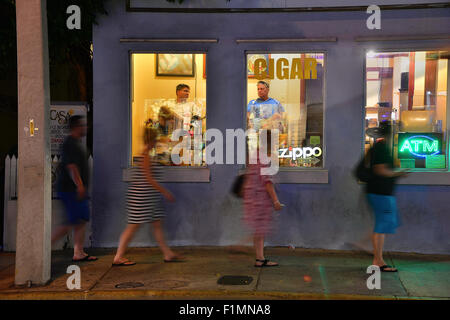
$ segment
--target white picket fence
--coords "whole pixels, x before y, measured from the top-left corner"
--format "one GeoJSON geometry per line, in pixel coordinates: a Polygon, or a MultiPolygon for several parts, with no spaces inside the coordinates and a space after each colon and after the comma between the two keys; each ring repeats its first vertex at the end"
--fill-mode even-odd
{"type": "MultiPolygon", "coordinates": [[[[11,157],[6,155],[5,162],[4,198],[4,217],[3,250],[6,251],[15,251],[16,247],[17,212],[17,200],[20,196],[17,192],[17,167],[18,159],[14,155],[11,157]]],[[[64,219],[65,214],[63,205],[57,196],[57,192],[55,186],[57,178],[57,169],[61,158],[57,156],[52,156],[52,230],[61,224],[64,219]]],[[[68,235],[53,245],[52,249],[55,250],[61,249],[65,247],[73,247],[72,242],[72,235],[68,235]]],[[[89,221],[86,232],[85,246],[90,247],[91,225],[89,221]]],[[[88,160],[90,176],[90,181],[92,182],[93,159],[91,155],[88,160]]],[[[89,190],[89,196],[91,193],[92,183],[90,183],[89,190]]]]}

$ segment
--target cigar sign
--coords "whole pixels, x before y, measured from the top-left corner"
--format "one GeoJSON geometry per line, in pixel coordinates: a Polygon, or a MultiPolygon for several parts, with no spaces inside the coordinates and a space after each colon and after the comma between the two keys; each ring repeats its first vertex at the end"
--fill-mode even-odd
{"type": "Polygon", "coordinates": [[[254,70],[255,78],[259,80],[276,78],[281,80],[284,79],[317,79],[317,60],[313,58],[292,58],[291,64],[287,58],[278,58],[276,61],[271,58],[266,61],[266,59],[259,58],[254,61],[254,70]]]}
{"type": "Polygon", "coordinates": [[[428,156],[433,156],[442,153],[442,133],[398,133],[398,159],[413,158],[425,158],[428,156]]]}

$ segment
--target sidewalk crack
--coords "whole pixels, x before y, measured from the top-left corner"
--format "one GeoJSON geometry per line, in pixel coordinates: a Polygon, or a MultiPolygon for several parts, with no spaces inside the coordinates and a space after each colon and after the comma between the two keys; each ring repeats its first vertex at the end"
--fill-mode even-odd
{"type": "MultiPolygon", "coordinates": [[[[399,281],[401,285],[408,297],[411,297],[411,295],[410,293],[403,282],[401,278],[400,271],[397,272],[399,281]]],[[[396,268],[394,261],[389,251],[385,253],[387,254],[391,264],[392,264],[392,266],[396,268]]]]}
{"type": "Polygon", "coordinates": [[[255,287],[254,291],[256,292],[258,289],[258,288],[260,281],[261,274],[263,270],[262,269],[264,268],[260,268],[260,270],[258,270],[258,273],[255,287]]]}
{"type": "Polygon", "coordinates": [[[87,300],[88,295],[91,290],[105,277],[107,273],[111,270],[112,266],[110,266],[106,271],[99,279],[95,281],[95,283],[90,286],[86,291],[85,289],[85,299],[87,300]]]}

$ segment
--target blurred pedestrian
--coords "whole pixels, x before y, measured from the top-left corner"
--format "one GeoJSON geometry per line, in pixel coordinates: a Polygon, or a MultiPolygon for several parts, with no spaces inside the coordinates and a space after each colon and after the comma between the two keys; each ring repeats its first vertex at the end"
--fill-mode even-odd
{"type": "Polygon", "coordinates": [[[373,253],[374,255],[372,264],[379,266],[382,272],[397,272],[396,268],[386,264],[383,258],[383,247],[386,234],[394,234],[400,225],[400,218],[397,210],[396,199],[394,195],[394,191],[396,179],[405,175],[407,171],[393,172],[393,158],[389,147],[390,143],[392,129],[389,121],[383,121],[377,129],[376,134],[377,138],[370,157],[370,163],[373,175],[369,180],[366,187],[368,202],[374,213],[375,219],[374,231],[372,235],[373,253]]]}
{"type": "MultiPolygon", "coordinates": [[[[269,166],[261,164],[258,154],[256,164],[248,164],[244,181],[243,191],[244,205],[244,222],[251,228],[253,235],[253,240],[256,256],[255,267],[265,267],[278,266],[278,263],[266,259],[264,255],[264,237],[272,231],[273,223],[273,214],[274,210],[281,210],[281,206],[274,188],[274,184],[271,176],[261,174],[261,169],[269,166]]],[[[271,131],[267,130],[267,154],[270,158],[272,149],[271,140],[271,131]]]]}
{"type": "Polygon", "coordinates": [[[157,161],[161,164],[166,165],[170,165],[171,161],[170,150],[176,144],[171,141],[170,137],[172,134],[174,127],[174,113],[166,106],[161,106],[158,115],[158,120],[153,126],[158,132],[157,144],[155,148],[156,150],[157,161]]]}
{"type": "Polygon", "coordinates": [[[89,182],[89,175],[88,158],[87,153],[80,140],[87,135],[87,126],[86,119],[82,116],[76,115],[69,118],[70,135],[65,140],[62,146],[62,158],[59,167],[59,172],[57,184],[58,195],[64,204],[67,216],[64,225],[58,227],[52,235],[52,244],[67,234],[70,230],[74,229],[74,251],[73,262],[86,261],[93,261],[98,259],[96,257],[88,255],[84,250],[85,228],[90,216],[87,191],[89,182]]]}
{"type": "Polygon", "coordinates": [[[167,245],[164,238],[162,223],[164,212],[161,201],[161,195],[171,202],[175,201],[174,196],[159,183],[162,172],[162,167],[158,161],[149,155],[152,150],[156,145],[158,133],[158,129],[146,127],[144,131],[144,149],[141,157],[135,157],[135,163],[131,175],[131,180],[128,187],[127,198],[128,224],[120,238],[119,246],[113,261],[113,266],[130,266],[136,263],[129,260],[124,257],[127,246],[141,225],[145,223],[151,223],[153,228],[153,234],[164,256],[164,262],[178,262],[183,261],[183,257],[174,253],[167,245]]]}

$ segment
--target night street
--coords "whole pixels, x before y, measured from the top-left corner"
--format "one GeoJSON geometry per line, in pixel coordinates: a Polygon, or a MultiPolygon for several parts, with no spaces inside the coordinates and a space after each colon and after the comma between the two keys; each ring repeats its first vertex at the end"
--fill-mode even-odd
{"type": "Polygon", "coordinates": [[[164,263],[160,254],[156,248],[133,248],[128,255],[138,264],[128,267],[111,267],[112,250],[101,249],[91,250],[99,257],[98,261],[80,263],[81,273],[81,289],[68,290],[66,283],[69,276],[66,272],[67,267],[72,264],[70,252],[53,252],[53,269],[51,281],[47,286],[18,289],[14,287],[14,254],[0,254],[0,299],[118,299],[302,299],[358,299],[450,299],[450,256],[389,253],[389,263],[400,269],[399,273],[382,273],[381,278],[381,289],[369,290],[365,284],[370,275],[365,272],[371,261],[370,254],[359,252],[352,253],[336,251],[278,248],[267,248],[267,254],[279,262],[281,266],[272,268],[254,268],[250,247],[217,248],[212,247],[178,248],[187,257],[187,261],[182,263],[164,263]],[[246,276],[252,279],[249,284],[218,284],[218,280],[225,276],[246,276]]]}

